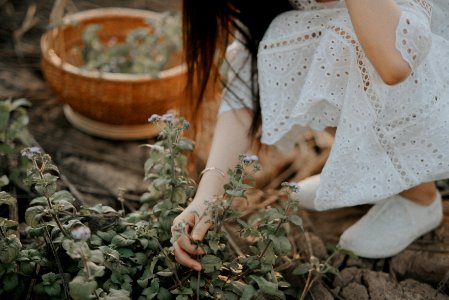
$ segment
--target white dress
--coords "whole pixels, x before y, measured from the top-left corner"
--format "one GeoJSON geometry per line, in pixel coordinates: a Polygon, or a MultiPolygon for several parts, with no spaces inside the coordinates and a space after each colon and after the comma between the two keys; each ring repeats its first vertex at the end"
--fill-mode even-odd
{"type": "MultiPolygon", "coordinates": [[[[421,183],[449,177],[449,42],[447,38],[447,23],[441,24],[448,15],[440,12],[439,23],[433,26],[439,35],[431,32],[432,3],[425,0],[397,0],[402,12],[396,34],[396,47],[412,68],[412,75],[402,83],[393,86],[385,85],[364,53],[354,32],[344,0],[320,4],[314,0],[291,0],[294,10],[282,14],[273,20],[260,45],[258,53],[258,76],[262,117],[262,143],[274,144],[286,150],[298,129],[306,126],[320,131],[327,127],[338,127],[330,155],[322,171],[315,206],[321,210],[376,202],[421,183]]],[[[230,88],[224,92],[220,112],[243,107],[251,107],[251,94],[249,89],[250,69],[250,60],[242,45],[237,42],[229,48],[230,64],[237,73],[228,78],[230,88]]],[[[441,4],[447,7],[449,0],[440,0],[441,4]]]]}

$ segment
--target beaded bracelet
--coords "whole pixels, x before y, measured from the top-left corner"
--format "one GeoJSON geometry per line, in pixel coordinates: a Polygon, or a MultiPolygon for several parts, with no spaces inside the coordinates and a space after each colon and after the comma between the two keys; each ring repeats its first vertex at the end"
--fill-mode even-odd
{"type": "Polygon", "coordinates": [[[202,177],[206,172],[213,171],[225,178],[226,176],[225,172],[218,168],[211,166],[213,167],[208,167],[203,170],[200,174],[200,177],[202,177]]]}

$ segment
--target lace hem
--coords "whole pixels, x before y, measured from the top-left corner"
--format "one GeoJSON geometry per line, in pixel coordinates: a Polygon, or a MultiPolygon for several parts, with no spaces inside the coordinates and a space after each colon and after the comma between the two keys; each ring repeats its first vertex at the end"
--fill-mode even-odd
{"type": "Polygon", "coordinates": [[[409,64],[412,70],[416,69],[424,59],[431,47],[432,41],[430,28],[430,24],[419,19],[414,15],[407,11],[403,11],[398,24],[396,32],[396,47],[405,61],[409,64]]]}

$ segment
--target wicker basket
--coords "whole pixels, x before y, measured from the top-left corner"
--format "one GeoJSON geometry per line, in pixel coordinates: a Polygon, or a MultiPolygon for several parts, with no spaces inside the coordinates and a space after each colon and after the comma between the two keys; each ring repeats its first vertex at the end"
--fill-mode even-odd
{"type": "MultiPolygon", "coordinates": [[[[148,117],[154,113],[161,114],[179,107],[184,96],[183,92],[186,80],[186,67],[181,61],[181,52],[174,55],[171,61],[171,67],[161,72],[159,78],[154,78],[148,75],[108,73],[95,71],[86,71],[79,68],[83,63],[79,50],[82,45],[82,34],[87,26],[91,24],[100,24],[103,28],[97,33],[102,41],[108,41],[113,37],[120,41],[125,39],[128,32],[137,27],[149,27],[145,20],[149,18],[155,19],[160,18],[160,14],[148,11],[119,8],[106,8],[89,10],[66,16],[63,20],[63,25],[47,32],[41,37],[42,69],[45,77],[50,87],[57,95],[62,102],[70,106],[73,112],[69,120],[73,123],[80,119],[72,116],[82,116],[83,120],[87,120],[103,127],[103,132],[99,134],[107,137],[107,125],[111,125],[112,129],[121,129],[121,125],[131,131],[134,125],[141,130],[143,125],[147,123],[148,117]]],[[[85,121],[83,124],[89,126],[85,121]]]]}

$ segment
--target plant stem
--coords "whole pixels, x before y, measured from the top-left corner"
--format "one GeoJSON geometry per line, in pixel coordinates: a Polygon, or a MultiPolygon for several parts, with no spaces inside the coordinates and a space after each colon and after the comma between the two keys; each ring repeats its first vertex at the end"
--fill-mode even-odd
{"type": "Polygon", "coordinates": [[[55,258],[56,266],[57,264],[59,274],[61,277],[62,282],[64,287],[65,297],[66,299],[70,299],[69,290],[67,283],[63,275],[64,273],[59,257],[52,241],[50,235],[46,226],[44,226],[46,235],[44,237],[47,244],[49,245],[52,252],[55,258]]]}
{"type": "MultiPolygon", "coordinates": [[[[267,244],[264,249],[258,257],[259,261],[261,260],[261,259],[265,254],[269,247],[272,243],[272,240],[269,240],[267,244]]],[[[273,235],[277,235],[276,234],[279,230],[282,225],[283,223],[284,225],[284,221],[282,221],[278,223],[278,225],[275,230],[273,234],[273,235]]]]}
{"type": "MultiPolygon", "coordinates": [[[[83,261],[84,267],[85,267],[88,278],[88,281],[95,280],[95,278],[91,278],[92,275],[91,274],[90,269],[87,263],[88,261],[83,251],[82,247],[80,247],[81,257],[83,261]]],[[[94,289],[94,294],[97,300],[99,300],[99,297],[96,291],[94,289]]]]}
{"type": "MultiPolygon", "coordinates": [[[[27,295],[26,300],[31,300],[32,298],[32,292],[37,279],[35,278],[39,275],[40,269],[40,264],[37,264],[35,275],[36,275],[31,281],[28,291],[27,295]]],[[[68,291],[67,293],[66,291],[66,297],[68,300],[67,295],[68,291]]],[[[65,286],[64,287],[65,289],[65,286]]]]}
{"type": "MultiPolygon", "coordinates": [[[[55,213],[51,213],[51,215],[57,225],[64,236],[69,238],[70,237],[64,229],[58,217],[55,213]]],[[[40,178],[42,179],[44,178],[42,169],[43,170],[45,166],[44,163],[40,169],[35,159],[32,160],[34,166],[38,171],[40,178]]],[[[43,195],[46,199],[49,207],[52,211],[53,210],[53,206],[51,202],[50,197],[47,195],[43,195]]]]}
{"type": "MultiPolygon", "coordinates": [[[[197,300],[201,299],[200,298],[200,285],[201,275],[201,271],[196,272],[198,273],[197,278],[197,284],[196,288],[197,300]]],[[[197,256],[197,260],[199,260],[199,256],[197,256]]]]}
{"type": "MultiPolygon", "coordinates": [[[[170,154],[169,159],[170,157],[171,177],[171,185],[170,198],[170,202],[173,203],[173,201],[175,189],[176,176],[175,171],[175,161],[173,143],[171,131],[168,135],[168,143],[170,154]]],[[[172,130],[173,129],[171,123],[168,125],[170,130],[172,130]]]]}
{"type": "Polygon", "coordinates": [[[180,287],[181,285],[182,287],[182,283],[178,276],[176,268],[176,265],[173,266],[171,259],[168,256],[164,250],[162,246],[157,238],[153,238],[157,243],[159,248],[163,254],[166,258],[169,266],[172,270],[173,273],[175,277],[175,282],[176,280],[180,287]]]}
{"type": "Polygon", "coordinates": [[[302,292],[299,300],[304,300],[304,299],[307,294],[309,289],[310,289],[312,277],[312,271],[311,269],[308,273],[308,278],[307,276],[306,284],[305,284],[303,292],[302,292]]]}
{"type": "MultiPolygon", "coordinates": [[[[56,213],[51,213],[51,215],[53,218],[58,227],[65,237],[70,238],[70,235],[66,232],[61,223],[56,213]]],[[[49,197],[45,196],[49,205],[49,207],[52,211],[53,207],[51,201],[49,197]]]]}
{"type": "MultiPolygon", "coordinates": [[[[264,249],[258,257],[258,261],[260,262],[262,258],[265,254],[269,247],[272,243],[272,240],[269,240],[267,244],[264,249]]],[[[286,221],[285,219],[282,219],[278,224],[273,234],[274,236],[278,232],[281,227],[286,221]]],[[[247,269],[247,270],[239,275],[235,280],[236,281],[244,277],[249,274],[252,270],[251,269],[247,269]]],[[[287,215],[287,213],[290,207],[290,200],[287,204],[286,208],[284,210],[285,215],[287,215]]]]}
{"type": "Polygon", "coordinates": [[[2,226],[0,226],[0,234],[5,238],[6,238],[6,234],[2,226]]]}

